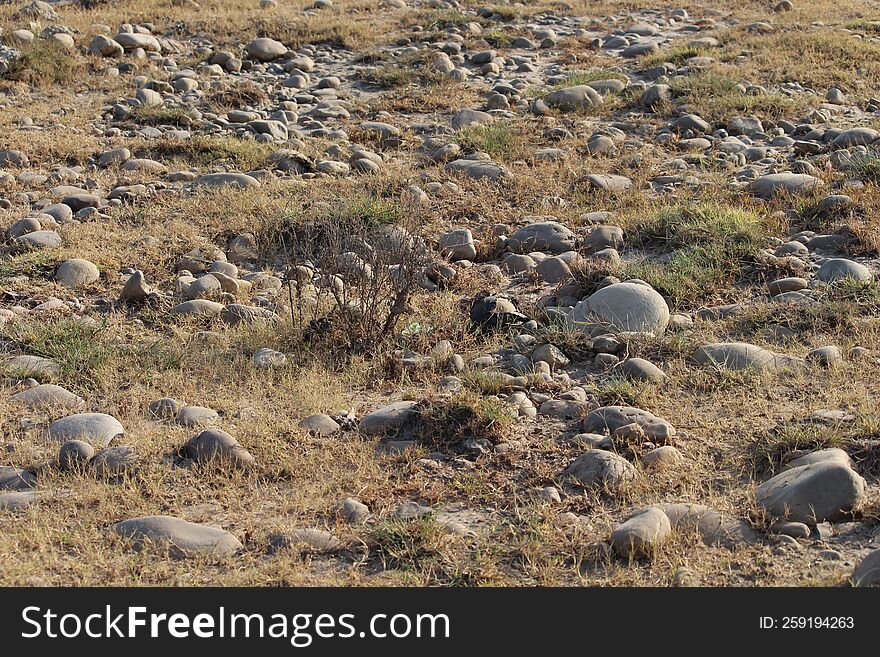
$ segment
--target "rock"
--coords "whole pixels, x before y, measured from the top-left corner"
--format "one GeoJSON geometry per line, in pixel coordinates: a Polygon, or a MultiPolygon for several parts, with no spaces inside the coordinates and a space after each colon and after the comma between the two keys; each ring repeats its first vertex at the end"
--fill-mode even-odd
{"type": "Polygon", "coordinates": [[[750,369],[765,370],[777,370],[791,367],[798,364],[797,360],[787,356],[776,354],[755,345],[747,343],[716,343],[705,345],[697,349],[691,357],[693,361],[702,366],[710,366],[733,370],[745,370],[750,369]]]}
{"type": "Polygon", "coordinates": [[[830,459],[786,470],[760,485],[756,491],[756,500],[770,517],[814,525],[822,522],[842,519],[861,504],[865,493],[865,481],[847,465],[835,459],[830,459]]]}
{"type": "Polygon", "coordinates": [[[633,516],[629,519],[615,528],[611,535],[611,546],[619,556],[628,559],[652,557],[671,531],[670,521],[667,516],[660,508],[650,507],[633,516]]]}
{"type": "Polygon", "coordinates": [[[451,123],[453,130],[461,130],[467,128],[481,125],[492,121],[492,116],[488,113],[476,110],[468,109],[461,109],[452,119],[451,123]]]}
{"type": "Polygon", "coordinates": [[[616,331],[631,332],[662,333],[668,324],[670,315],[669,308],[662,296],[648,285],[630,282],[623,282],[610,285],[600,289],[585,300],[580,302],[573,308],[572,319],[575,325],[584,324],[597,324],[616,331]]]}
{"type": "Polygon", "coordinates": [[[144,273],[139,270],[135,270],[129,277],[124,286],[120,296],[121,300],[126,303],[140,303],[148,299],[153,293],[146,284],[144,273]]]}
{"type": "Polygon", "coordinates": [[[816,364],[822,367],[831,367],[843,361],[843,358],[840,349],[836,346],[832,345],[830,346],[825,346],[814,349],[807,353],[805,360],[810,363],[816,364]]]}
{"type": "Polygon", "coordinates": [[[840,258],[834,258],[825,261],[816,273],[816,277],[821,281],[827,283],[833,283],[837,281],[849,278],[858,281],[871,281],[873,278],[873,274],[868,268],[861,264],[851,260],[840,258]]]}
{"type": "Polygon", "coordinates": [[[249,466],[254,463],[254,458],[234,437],[218,428],[210,428],[201,432],[189,440],[183,447],[180,455],[197,463],[218,463],[223,466],[237,468],[249,466]]]}
{"type": "Polygon", "coordinates": [[[175,420],[182,409],[186,406],[184,402],[170,398],[163,398],[149,403],[147,410],[147,415],[150,419],[165,420],[175,420]]]}
{"type": "Polygon", "coordinates": [[[134,448],[127,444],[103,449],[94,456],[89,464],[97,477],[106,479],[120,477],[133,474],[139,465],[140,461],[134,448]]]}
{"type": "Polygon", "coordinates": [[[751,189],[754,195],[763,199],[773,199],[783,195],[802,195],[808,193],[824,184],[822,180],[807,174],[783,173],[762,175],[751,184],[751,189]]]}
{"type": "Polygon", "coordinates": [[[227,186],[237,188],[241,188],[260,187],[260,182],[255,178],[249,175],[240,173],[213,173],[200,176],[192,185],[196,188],[215,188],[227,186]]]}
{"type": "Polygon", "coordinates": [[[35,376],[53,376],[61,373],[61,366],[52,359],[30,355],[9,356],[3,363],[3,371],[8,374],[22,378],[35,376]]]}
{"type": "Polygon", "coordinates": [[[155,36],[148,34],[127,32],[116,34],[112,38],[127,51],[140,48],[148,52],[161,52],[162,48],[155,36]]]}
{"type": "Polygon", "coordinates": [[[488,160],[457,159],[450,162],[444,167],[447,172],[463,174],[473,179],[487,179],[492,180],[503,179],[512,177],[510,171],[505,167],[488,160]]]}
{"type": "Polygon", "coordinates": [[[853,586],[862,587],[880,585],[880,549],[875,549],[864,558],[854,570],[850,579],[853,586]]]}
{"type": "Polygon", "coordinates": [[[860,145],[869,145],[880,139],[880,132],[871,128],[863,127],[857,127],[843,131],[833,140],[832,145],[835,148],[849,148],[860,145]]]}
{"type": "Polygon", "coordinates": [[[445,232],[439,237],[438,251],[443,255],[453,261],[464,260],[472,260],[476,257],[477,253],[472,234],[470,230],[466,228],[460,228],[445,232]]]}
{"type": "Polygon", "coordinates": [[[809,538],[811,532],[810,528],[806,524],[798,522],[793,522],[777,521],[770,526],[770,530],[773,534],[789,536],[796,539],[804,539],[809,538]]]}
{"type": "Polygon", "coordinates": [[[613,493],[622,491],[636,479],[637,471],[626,459],[614,453],[602,450],[591,450],[578,457],[562,474],[571,478],[578,484],[587,488],[601,488],[613,493]]]}
{"type": "Polygon", "coordinates": [[[169,554],[176,558],[206,554],[215,557],[229,557],[243,548],[239,540],[229,533],[221,529],[193,523],[172,516],[144,516],[123,521],[113,525],[114,532],[120,536],[131,541],[136,549],[154,546],[168,550],[169,554]]]}
{"type": "Polygon", "coordinates": [[[317,529],[296,529],[291,532],[286,532],[273,535],[269,540],[269,553],[273,554],[284,550],[299,546],[311,548],[317,551],[322,552],[335,550],[342,546],[342,542],[328,531],[317,529]]]}
{"type": "Polygon", "coordinates": [[[560,89],[551,92],[546,96],[545,101],[549,106],[563,111],[575,111],[584,110],[603,105],[602,96],[594,89],[587,85],[579,85],[571,87],[560,89]]]}
{"type": "Polygon", "coordinates": [[[630,358],[623,363],[621,370],[625,377],[633,380],[655,382],[662,382],[666,377],[665,373],[658,367],[646,359],[638,358],[630,358]]]}
{"type": "Polygon", "coordinates": [[[71,440],[62,444],[59,450],[59,466],[62,471],[83,471],[95,455],[95,450],[93,446],[87,442],[78,440],[71,440]]]}
{"type": "Polygon", "coordinates": [[[613,405],[598,408],[590,412],[584,419],[583,430],[588,433],[605,433],[612,434],[622,427],[635,423],[648,433],[653,433],[658,429],[657,425],[666,425],[669,429],[670,435],[674,435],[675,431],[669,423],[647,411],[633,407],[613,405]]]}
{"type": "Polygon", "coordinates": [[[62,418],[53,422],[49,427],[48,431],[50,439],[64,442],[72,440],[81,440],[100,447],[106,447],[116,438],[124,434],[124,429],[120,422],[110,415],[99,413],[83,413],[62,418]]]}
{"type": "Polygon", "coordinates": [[[515,253],[526,254],[536,251],[545,251],[556,254],[563,253],[574,250],[576,237],[566,226],[554,221],[545,221],[531,224],[519,229],[510,235],[508,241],[509,248],[515,253]]]}
{"type": "Polygon", "coordinates": [[[833,460],[843,464],[848,467],[852,467],[852,460],[847,452],[839,448],[827,448],[808,453],[792,460],[782,466],[783,471],[825,461],[833,460]]]}
{"type": "Polygon", "coordinates": [[[419,414],[419,403],[415,401],[400,401],[388,405],[368,414],[360,421],[359,430],[363,435],[381,435],[396,434],[416,420],[419,414]]]}
{"type": "Polygon", "coordinates": [[[550,366],[551,370],[567,365],[570,361],[566,355],[557,347],[551,344],[545,344],[536,348],[532,354],[532,362],[545,362],[550,366]]]}
{"type": "Polygon", "coordinates": [[[17,491],[0,494],[0,511],[18,512],[24,510],[32,504],[45,496],[44,491],[28,490],[26,491],[17,491]]]}
{"type": "Polygon", "coordinates": [[[252,358],[254,365],[259,368],[272,368],[284,366],[288,363],[287,356],[283,353],[267,348],[259,348],[254,354],[252,358]]]}
{"type": "Polygon", "coordinates": [[[663,445],[646,453],[639,459],[642,466],[646,471],[658,472],[674,468],[684,462],[684,458],[680,451],[671,445],[663,445]]]}
{"type": "Polygon", "coordinates": [[[0,489],[21,491],[33,488],[36,484],[36,479],[32,473],[26,470],[13,467],[14,466],[0,466],[0,489]]]}
{"type": "Polygon", "coordinates": [[[212,409],[198,406],[187,405],[180,409],[176,417],[176,423],[182,426],[187,427],[209,426],[215,424],[219,419],[218,413],[212,409]]]}
{"type": "Polygon", "coordinates": [[[748,523],[742,519],[699,504],[674,503],[659,505],[669,519],[673,529],[695,531],[699,533],[704,543],[708,546],[718,546],[732,548],[757,542],[757,537],[754,531],[748,523]]]}
{"type": "Polygon", "coordinates": [[[193,299],[195,300],[186,301],[176,305],[168,311],[170,315],[193,316],[219,316],[225,307],[223,304],[205,299],[193,299]]]}
{"type": "Polygon", "coordinates": [[[250,57],[262,62],[269,62],[284,56],[288,51],[287,47],[278,41],[266,37],[255,39],[246,45],[245,50],[250,57]]]}
{"type": "Polygon", "coordinates": [[[16,242],[22,245],[35,248],[58,248],[62,246],[63,242],[62,238],[55,231],[47,230],[41,230],[25,234],[20,237],[16,238],[16,242]]]}
{"type": "Polygon", "coordinates": [[[357,499],[349,497],[344,500],[340,508],[340,515],[346,523],[354,525],[363,525],[370,515],[369,508],[357,499]]]}
{"type": "Polygon", "coordinates": [[[12,395],[10,399],[14,404],[27,407],[36,410],[75,410],[85,405],[85,400],[63,388],[53,384],[42,384],[12,395]]]}
{"type": "Polygon", "coordinates": [[[337,434],[341,431],[340,425],[329,416],[324,414],[315,414],[307,417],[300,421],[299,426],[310,433],[322,436],[329,436],[337,434]]]}
{"type": "Polygon", "coordinates": [[[622,192],[631,188],[632,184],[632,180],[625,176],[610,174],[591,174],[586,177],[588,185],[593,188],[609,192],[622,192]]]}

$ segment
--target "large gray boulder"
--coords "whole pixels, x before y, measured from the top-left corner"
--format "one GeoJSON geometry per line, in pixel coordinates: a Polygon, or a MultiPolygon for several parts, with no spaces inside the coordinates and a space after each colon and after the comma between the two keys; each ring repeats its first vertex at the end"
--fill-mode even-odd
{"type": "Polygon", "coordinates": [[[827,283],[831,283],[848,278],[853,280],[866,282],[872,280],[873,276],[872,272],[865,266],[857,262],[848,259],[840,258],[833,258],[825,261],[816,273],[817,278],[821,281],[827,283]]]}
{"type": "Polygon", "coordinates": [[[623,282],[604,287],[576,305],[572,313],[572,320],[575,325],[600,325],[615,331],[659,334],[664,331],[669,321],[670,315],[669,307],[661,295],[648,285],[634,282],[623,282]]]}
{"type": "Polygon", "coordinates": [[[60,386],[52,384],[42,384],[12,395],[10,399],[14,404],[37,410],[73,410],[81,407],[85,404],[85,400],[60,386]]]}
{"type": "Polygon", "coordinates": [[[834,458],[787,470],[760,485],[756,490],[756,501],[771,518],[800,522],[810,525],[828,521],[839,520],[858,507],[864,499],[866,483],[864,479],[844,463],[834,458]]]}
{"type": "Polygon", "coordinates": [[[206,463],[213,462],[229,468],[237,468],[249,466],[254,463],[254,458],[233,436],[218,428],[214,427],[204,430],[189,440],[184,446],[181,452],[182,456],[197,463],[206,463]]]}
{"type": "Polygon", "coordinates": [[[697,349],[691,357],[693,361],[702,366],[710,365],[724,369],[733,370],[745,370],[749,369],[766,370],[778,370],[793,367],[803,363],[796,358],[778,354],[748,343],[715,343],[705,345],[697,349]]]}
{"type": "Polygon", "coordinates": [[[110,415],[99,413],[83,413],[62,418],[53,422],[49,427],[48,431],[50,439],[65,442],[71,440],[81,440],[95,446],[105,447],[117,437],[125,433],[124,428],[118,420],[110,415]]]}
{"type": "Polygon", "coordinates": [[[876,586],[880,585],[880,549],[875,549],[864,558],[855,569],[851,577],[851,583],[855,586],[861,587],[866,586],[876,586]]]}
{"type": "Polygon", "coordinates": [[[273,39],[264,37],[255,39],[247,44],[245,50],[250,57],[259,61],[264,62],[272,61],[281,57],[288,52],[287,47],[282,43],[273,39]]]}

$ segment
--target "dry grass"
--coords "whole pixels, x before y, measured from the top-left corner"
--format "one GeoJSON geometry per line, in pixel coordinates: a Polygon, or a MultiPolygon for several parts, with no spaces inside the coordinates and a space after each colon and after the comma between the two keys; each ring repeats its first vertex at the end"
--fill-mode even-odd
{"type": "MultiPolygon", "coordinates": [[[[705,186],[677,190],[673,199],[653,194],[647,184],[669,160],[648,138],[612,157],[583,157],[577,149],[597,127],[615,120],[654,129],[668,117],[634,114],[631,98],[610,99],[600,115],[519,116],[455,134],[465,153],[484,151],[514,172],[512,181],[489,183],[455,177],[420,160],[412,130],[377,175],[304,179],[278,175],[255,189],[157,193],[109,210],[107,218],[63,226],[60,249],[24,253],[5,242],[0,253],[0,283],[5,293],[77,303],[97,324],[79,324],[72,306],[39,319],[0,326],[2,353],[53,357],[62,368],[49,379],[86,398],[88,409],[117,416],[142,464],[133,476],[113,481],[48,468],[59,448],[44,437],[48,418],[13,408],[6,393],[0,396],[0,428],[10,448],[2,463],[33,469],[50,497],[20,514],[0,513],[0,583],[59,585],[674,585],[686,579],[703,585],[840,584],[849,573],[842,561],[816,567],[763,543],[736,550],[705,547],[695,535],[678,531],[651,560],[627,563],[614,556],[606,545],[610,529],[637,507],[664,502],[697,502],[742,517],[754,506],[750,491],[797,450],[833,445],[847,449],[868,479],[871,493],[861,519],[873,528],[878,522],[878,387],[873,358],[848,358],[837,368],[775,374],[733,373],[693,367],[686,358],[705,342],[738,339],[796,356],[825,344],[880,350],[877,287],[844,285],[816,295],[815,305],[782,305],[766,301],[766,281],[782,273],[759,264],[754,253],[800,224],[818,231],[849,230],[853,254],[880,254],[875,162],[855,171],[868,182],[847,213],[825,217],[812,212],[819,197],[803,201],[787,226],[773,212],[794,205],[786,200],[760,207],[730,188],[724,171],[699,172],[705,186]],[[553,216],[584,235],[583,214],[607,209],[628,236],[621,269],[576,272],[586,288],[610,272],[647,279],[684,313],[725,302],[750,302],[742,313],[659,338],[627,341],[626,354],[651,359],[669,375],[662,385],[632,382],[590,366],[594,354],[584,337],[556,327],[538,335],[575,357],[589,405],[633,404],[666,418],[677,427],[676,445],[688,459],[681,471],[644,473],[639,484],[620,497],[566,489],[559,473],[584,450],[568,441],[576,422],[515,420],[499,397],[509,389],[489,372],[470,368],[461,374],[465,392],[450,396],[437,393],[440,363],[412,371],[398,366],[401,352],[427,353],[444,339],[467,361],[510,345],[510,335],[476,335],[461,304],[481,289],[510,293],[522,308],[533,308],[542,288],[532,279],[504,289],[479,267],[491,252],[494,224],[521,225],[529,215],[553,216]],[[478,263],[437,294],[414,294],[396,326],[374,352],[327,359],[326,349],[308,343],[284,308],[278,324],[228,327],[217,321],[179,321],[167,316],[171,298],[140,308],[92,301],[117,299],[125,266],[142,269],[150,285],[170,295],[176,288],[178,259],[194,248],[221,248],[242,231],[255,235],[261,267],[278,272],[293,222],[314,217],[372,227],[416,221],[430,244],[446,228],[468,225],[480,244],[478,263]],[[130,551],[107,531],[111,522],[157,512],[222,526],[241,538],[246,550],[232,561],[176,561],[130,551]],[[176,466],[171,456],[195,431],[146,418],[146,404],[167,395],[218,410],[224,427],[257,458],[254,469],[233,473],[176,466]],[[328,439],[309,436],[297,424],[309,413],[365,412],[402,397],[426,401],[416,450],[377,459],[377,440],[349,432],[328,439]],[[282,557],[265,556],[269,535],[293,527],[329,528],[344,544],[327,555],[303,549],[282,557]],[[102,278],[86,290],[70,291],[52,280],[58,262],[78,256],[99,264],[102,278]],[[337,516],[336,505],[350,495],[368,503],[375,518],[365,527],[348,526],[337,516]],[[584,182],[587,173],[620,173],[634,179],[625,195],[590,190],[584,182]],[[851,425],[817,429],[801,422],[820,408],[846,409],[857,418],[851,425]],[[392,521],[389,514],[404,500],[418,500],[440,512],[415,522],[392,521]],[[402,200],[408,184],[458,184],[415,208],[402,200]],[[288,365],[265,370],[254,367],[251,355],[262,346],[288,353],[288,365]],[[562,503],[542,503],[529,491],[554,484],[564,491],[562,503]],[[569,156],[553,162],[534,160],[535,149],[570,146],[569,156]],[[502,448],[475,455],[463,443],[482,438],[502,448]],[[444,513],[470,530],[464,537],[447,533],[444,513]],[[779,326],[795,331],[798,338],[781,343],[772,336],[779,326]],[[669,258],[664,266],[638,259],[644,252],[669,258]],[[556,126],[572,133],[560,142],[546,136],[556,126]],[[429,458],[439,448],[449,460],[429,458]]],[[[61,8],[62,22],[77,30],[77,54],[63,57],[41,43],[3,82],[2,147],[25,151],[35,172],[57,164],[87,166],[96,154],[118,145],[177,169],[254,171],[268,166],[273,146],[230,137],[196,135],[186,142],[104,134],[106,105],[133,95],[132,78],[104,76],[105,62],[84,55],[95,23],[154,22],[158,32],[205,33],[218,48],[238,49],[252,37],[268,35],[294,48],[304,44],[333,45],[350,51],[371,94],[343,126],[356,139],[358,124],[386,110],[398,126],[423,120],[446,124],[459,108],[482,106],[486,89],[440,80],[422,58],[387,60],[380,48],[402,37],[438,42],[472,21],[483,26],[483,39],[504,53],[529,18],[548,10],[593,18],[596,32],[625,26],[630,12],[669,4],[628,0],[578,0],[569,7],[543,2],[495,6],[501,22],[476,17],[472,1],[453,11],[424,8],[376,12],[367,0],[344,1],[307,18],[299,12],[310,0],[286,1],[267,11],[251,0],[200,0],[201,12],[175,3],[122,0],[89,10],[61,8]],[[23,129],[28,116],[41,130],[23,129]]],[[[835,85],[860,99],[874,95],[880,78],[873,12],[865,2],[797,2],[794,11],[775,15],[769,2],[750,0],[723,7],[742,21],[772,21],[772,35],[718,28],[719,49],[698,52],[679,42],[635,67],[706,55],[716,60],[706,71],[673,80],[676,101],[714,122],[740,113],[795,120],[835,85]],[[785,95],[779,85],[795,80],[818,94],[785,95]],[[741,93],[739,83],[763,85],[768,93],[741,93]]],[[[243,81],[205,87],[198,108],[221,113],[270,101],[263,87],[243,81]]],[[[570,38],[577,60],[557,62],[571,85],[620,75],[608,59],[570,38]]],[[[27,214],[26,185],[16,180],[1,192],[13,206],[0,212],[4,228],[27,214]]],[[[123,176],[118,168],[87,170],[78,180],[109,191],[123,176]]],[[[136,124],[177,124],[183,109],[137,110],[136,124]]],[[[21,26],[14,4],[0,6],[3,34],[21,26]]],[[[705,2],[680,1],[696,20],[711,17],[705,2]]],[[[309,139],[308,154],[318,156],[333,143],[309,139]]],[[[164,73],[145,61],[138,73],[165,80],[164,73]]],[[[532,377],[530,392],[561,392],[532,377]]]]}

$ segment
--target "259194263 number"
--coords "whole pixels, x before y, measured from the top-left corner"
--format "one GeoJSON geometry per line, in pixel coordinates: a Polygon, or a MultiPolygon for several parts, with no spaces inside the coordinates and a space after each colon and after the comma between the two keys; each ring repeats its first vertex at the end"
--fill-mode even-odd
{"type": "Polygon", "coordinates": [[[793,616],[781,618],[779,626],[782,629],[851,629],[855,626],[853,617],[822,617],[818,616],[814,617],[793,616]]]}

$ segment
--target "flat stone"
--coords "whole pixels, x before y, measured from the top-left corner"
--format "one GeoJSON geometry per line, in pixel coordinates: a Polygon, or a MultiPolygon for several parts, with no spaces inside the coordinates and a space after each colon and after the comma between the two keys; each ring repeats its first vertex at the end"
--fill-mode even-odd
{"type": "Polygon", "coordinates": [[[756,543],[758,539],[756,534],[749,524],[741,518],[721,512],[703,505],[683,503],[660,504],[659,506],[669,518],[673,528],[677,530],[684,530],[697,531],[707,546],[718,546],[730,548],[756,543]]]}
{"type": "Polygon", "coordinates": [[[329,436],[337,434],[341,431],[340,425],[329,416],[325,414],[314,414],[302,419],[299,424],[300,427],[311,433],[322,436],[329,436]]]}
{"type": "Polygon", "coordinates": [[[36,478],[31,472],[11,466],[0,466],[0,489],[13,490],[19,491],[33,488],[36,484],[36,478]]]}
{"type": "Polygon", "coordinates": [[[359,430],[363,435],[384,435],[397,433],[418,418],[419,412],[419,403],[415,401],[399,401],[386,406],[368,414],[360,421],[359,430]]]}
{"type": "Polygon", "coordinates": [[[241,542],[234,536],[225,530],[189,522],[179,518],[167,516],[145,516],[122,521],[112,526],[115,533],[131,542],[136,549],[142,549],[148,547],[156,547],[167,549],[170,555],[176,558],[205,554],[217,557],[231,556],[243,548],[241,542]]]}
{"type": "Polygon", "coordinates": [[[816,273],[816,277],[821,281],[827,283],[831,283],[848,278],[858,281],[871,281],[873,278],[873,274],[868,268],[861,264],[851,260],[840,258],[834,258],[825,261],[816,273]]]}
{"type": "Polygon", "coordinates": [[[85,405],[85,400],[58,385],[50,384],[41,384],[15,394],[10,398],[13,403],[33,409],[44,410],[75,410],[85,405]]]}

